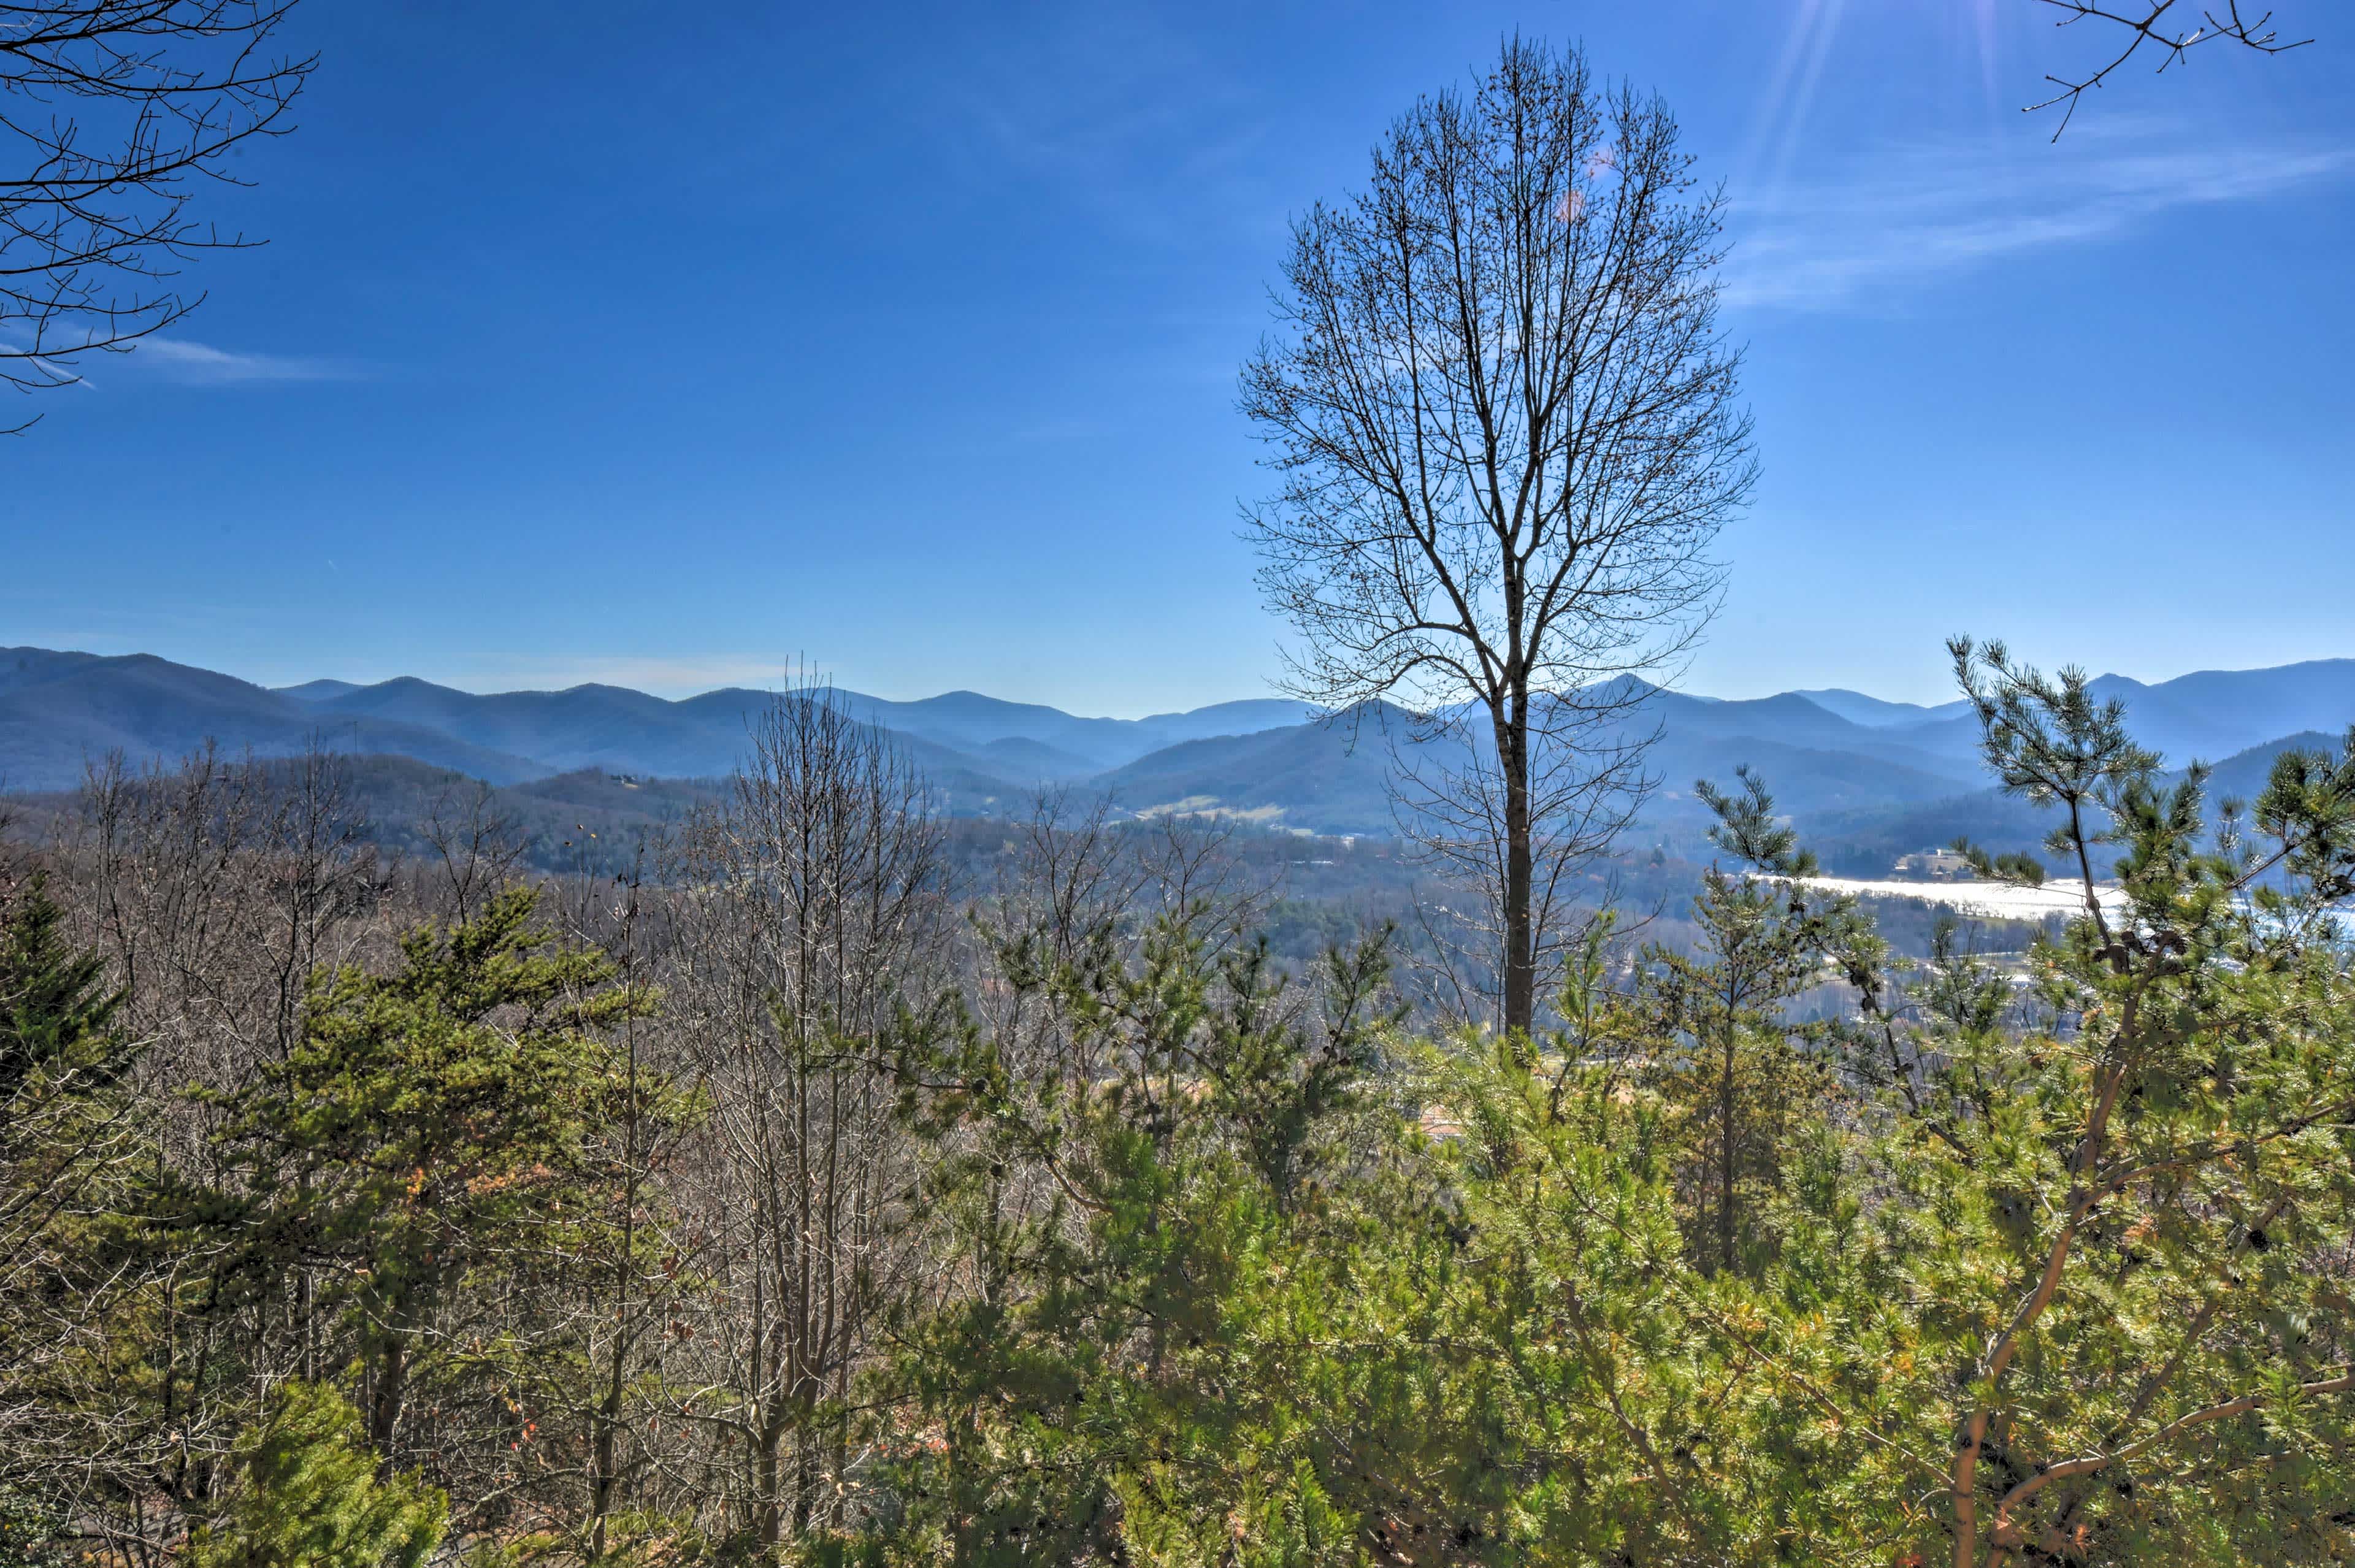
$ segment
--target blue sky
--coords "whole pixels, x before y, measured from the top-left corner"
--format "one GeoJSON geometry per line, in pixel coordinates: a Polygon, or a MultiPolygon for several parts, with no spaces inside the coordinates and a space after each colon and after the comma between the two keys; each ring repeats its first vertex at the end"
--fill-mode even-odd
{"type": "Polygon", "coordinates": [[[1259,607],[1236,507],[1266,484],[1234,403],[1234,368],[1260,334],[1289,215],[1354,187],[1378,130],[1421,92],[1461,80],[1508,29],[1585,43],[1597,67],[1662,92],[1731,204],[1730,326],[1746,347],[1764,476],[1753,511],[1725,536],[1729,600],[1686,685],[1725,697],[1827,684],[1942,700],[1946,632],[2004,636],[2031,656],[2148,677],[2355,654],[2355,19],[2323,0],[2279,0],[2280,22],[2319,41],[2270,61],[2207,48],[2157,80],[2136,65],[2086,105],[2064,137],[2019,107],[2109,42],[2027,0],[1652,0],[1626,3],[886,6],[312,3],[296,27],[324,54],[294,135],[244,155],[259,185],[221,209],[271,244],[199,264],[210,301],[164,344],[95,362],[29,435],[0,446],[0,642],[157,653],[271,682],[412,674],[478,690],[610,680],[672,694],[767,680],[803,656],[854,688],[901,699],[957,688],[1125,716],[1267,692],[1283,629],[1259,607]]]}

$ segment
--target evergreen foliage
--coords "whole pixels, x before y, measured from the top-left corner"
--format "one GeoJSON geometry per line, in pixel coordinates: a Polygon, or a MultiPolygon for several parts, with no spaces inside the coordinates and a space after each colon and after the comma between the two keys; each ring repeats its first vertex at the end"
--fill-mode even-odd
{"type": "Polygon", "coordinates": [[[378,1461],[362,1436],[358,1412],[330,1388],[291,1382],[275,1389],[261,1418],[240,1439],[233,1456],[234,1488],[220,1516],[193,1534],[186,1557],[191,1568],[419,1568],[442,1537],[447,1511],[444,1493],[408,1475],[379,1477],[378,1461]]]}
{"type": "MultiPolygon", "coordinates": [[[[566,1261],[598,1244],[609,1221],[591,1150],[635,1091],[605,1032],[655,1005],[644,987],[616,985],[617,969],[602,954],[557,944],[537,923],[538,893],[521,887],[497,894],[474,920],[410,931],[389,974],[351,969],[318,976],[306,1001],[307,1032],[285,1061],[266,1064],[252,1085],[229,1100],[217,1140],[244,1177],[248,1189],[216,1220],[246,1236],[242,1268],[261,1288],[284,1289],[290,1275],[315,1282],[313,1311],[339,1317],[357,1362],[368,1441],[390,1453],[417,1388],[456,1378],[510,1387],[529,1350],[476,1325],[482,1301],[506,1289],[557,1286],[566,1261]]],[[[509,1397],[515,1438],[539,1435],[509,1397]]]]}
{"type": "MultiPolygon", "coordinates": [[[[48,892],[46,877],[37,876],[5,905],[0,923],[0,1094],[19,1103],[39,1096],[70,1093],[87,1095],[113,1083],[133,1054],[111,1027],[123,997],[104,985],[104,964],[99,955],[73,950],[62,933],[64,912],[48,892]]],[[[22,1109],[10,1116],[12,1125],[27,1119],[22,1109]]]]}

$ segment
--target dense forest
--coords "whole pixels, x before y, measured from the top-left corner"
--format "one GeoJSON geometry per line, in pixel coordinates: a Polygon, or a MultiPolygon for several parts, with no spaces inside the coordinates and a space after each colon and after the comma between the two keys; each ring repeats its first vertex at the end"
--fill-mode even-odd
{"type": "Polygon", "coordinates": [[[2055,821],[2057,852],[2115,854],[2130,907],[2088,911],[2006,973],[1941,930],[1925,959],[1901,959],[1854,903],[1823,895],[1761,778],[1711,793],[1720,850],[1674,945],[1597,915],[1549,977],[1541,1027],[1501,1034],[1421,987],[1412,945],[1391,924],[1327,920],[1315,963],[1274,957],[1264,887],[1218,839],[1170,822],[1145,834],[1051,808],[1011,827],[990,882],[959,881],[922,781],[890,746],[815,694],[779,698],[743,773],[623,873],[519,870],[506,823],[453,814],[416,856],[370,847],[337,762],[96,774],[71,820],[8,855],[0,987],[0,1563],[2236,1563],[2343,1562],[2354,1551],[2355,971],[2328,909],[2355,892],[2355,752],[2289,753],[2217,837],[2199,777],[2167,779],[2080,685],[1991,666],[1980,709],[2000,783],[2055,821]]]}

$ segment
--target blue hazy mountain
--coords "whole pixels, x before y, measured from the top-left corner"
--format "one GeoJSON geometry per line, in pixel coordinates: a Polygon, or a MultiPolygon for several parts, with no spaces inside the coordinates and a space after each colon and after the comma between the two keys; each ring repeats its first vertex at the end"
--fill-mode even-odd
{"type": "MultiPolygon", "coordinates": [[[[0,787],[27,792],[70,787],[89,762],[117,751],[135,762],[176,758],[210,741],[232,754],[285,755],[314,742],[347,752],[401,757],[505,784],[597,772],[646,778],[715,778],[736,768],[774,693],[731,688],[675,701],[619,687],[589,684],[560,691],[474,694],[405,677],[365,686],[324,679],[276,690],[160,658],[0,648],[0,787]]],[[[1405,715],[1377,706],[1374,724],[1320,722],[1299,702],[1253,699],[1130,720],[1081,716],[959,690],[911,702],[837,692],[853,717],[888,732],[960,815],[1009,811],[1043,783],[1103,792],[1129,812],[1210,811],[1280,827],[1359,833],[1390,832],[1392,745],[1410,731],[1405,715]]],[[[1667,824],[1699,816],[1694,780],[1727,780],[1745,762],[1764,773],[1786,811],[1816,818],[1869,816],[1928,826],[1927,808],[1984,793],[1976,724],[1959,703],[1923,708],[1836,688],[1725,701],[1627,682],[1612,689],[1628,701],[1613,722],[1626,738],[1657,736],[1646,764],[1658,785],[1646,816],[1667,824]]],[[[2235,760],[2310,733],[2337,734],[2355,717],[2355,660],[2327,660],[2263,670],[2203,672],[2154,684],[2105,675],[2094,689],[2125,701],[2134,731],[2176,766],[2195,758],[2235,760]]],[[[1443,762],[1445,743],[1406,754],[1443,762]]]]}
{"type": "MultiPolygon", "coordinates": [[[[772,692],[728,688],[675,702],[616,686],[583,685],[559,691],[476,695],[403,677],[363,687],[320,681],[285,692],[320,711],[432,726],[470,743],[533,757],[559,771],[600,767],[673,776],[701,776],[730,772],[744,752],[748,722],[774,700],[772,692]]],[[[1085,775],[1122,763],[1179,740],[1299,723],[1308,710],[1295,702],[1247,701],[1135,720],[1079,718],[1045,706],[1014,703],[964,690],[906,703],[842,690],[834,694],[852,716],[905,737],[919,763],[945,762],[944,752],[1016,784],[1085,775]]]]}
{"type": "Polygon", "coordinates": [[[1221,703],[1187,712],[1160,714],[1135,720],[1076,717],[1048,707],[1010,702],[962,689],[917,701],[891,701],[847,692],[841,694],[854,714],[884,727],[960,749],[984,748],[1008,740],[1030,741],[1093,765],[1092,771],[1114,768],[1178,742],[1219,736],[1249,734],[1302,723],[1315,713],[1305,703],[1275,699],[1249,699],[1221,703]]]}
{"type": "MultiPolygon", "coordinates": [[[[1130,812],[1189,811],[1327,833],[1391,833],[1396,828],[1390,782],[1400,766],[1435,774],[1461,765],[1465,743],[1478,743],[1477,732],[1427,737],[1399,709],[1370,704],[1354,727],[1345,719],[1251,734],[1181,742],[1092,780],[1130,812]]],[[[1769,779],[1785,808],[1807,814],[1932,801],[1981,786],[1968,766],[1902,746],[1888,745],[1794,697],[1731,703],[1657,692],[1623,718],[1619,728],[1631,738],[1657,733],[1643,766],[1657,786],[1644,815],[1654,821],[1698,823],[1708,815],[1692,792],[1696,779],[1730,783],[1735,765],[1748,763],[1769,779]],[[1790,721],[1786,735],[1774,734],[1777,719],[1790,721]]]]}
{"type": "Polygon", "coordinates": [[[2129,725],[2142,743],[2160,751],[2174,766],[2196,760],[2218,762],[2265,741],[2307,731],[2341,737],[2355,720],[2355,659],[2333,659],[2252,671],[2201,671],[2149,686],[2118,676],[2104,676],[2091,684],[2097,696],[2120,698],[2126,705],[2129,725]]]}
{"type": "Polygon", "coordinates": [[[277,694],[308,703],[322,702],[359,690],[359,686],[355,683],[322,678],[290,687],[272,688],[277,694]]]}
{"type": "Polygon", "coordinates": [[[533,779],[559,771],[525,756],[466,741],[439,728],[376,717],[328,714],[243,680],[144,655],[107,657],[18,648],[0,650],[0,787],[27,791],[70,788],[80,781],[88,765],[117,752],[134,763],[183,756],[211,741],[229,753],[278,756],[298,752],[314,741],[331,749],[406,756],[501,784],[533,779]]]}
{"type": "Polygon", "coordinates": [[[1794,693],[1849,721],[1869,728],[1896,728],[1955,717],[1966,712],[1966,706],[1960,700],[1933,707],[1886,700],[1845,688],[1803,689],[1794,693]]]}

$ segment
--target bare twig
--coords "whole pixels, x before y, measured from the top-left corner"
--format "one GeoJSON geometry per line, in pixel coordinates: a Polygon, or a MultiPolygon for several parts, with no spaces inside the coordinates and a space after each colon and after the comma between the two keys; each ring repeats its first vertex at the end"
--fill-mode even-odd
{"type": "Polygon", "coordinates": [[[2222,38],[2265,55],[2280,54],[2314,41],[2306,37],[2284,44],[2273,26],[2270,10],[2252,20],[2242,17],[2236,0],[2228,0],[2222,17],[2211,9],[2200,12],[2204,25],[2183,30],[2169,31],[2161,24],[2180,0],[2144,0],[2148,8],[2139,16],[2111,9],[2094,0],[2038,0],[2067,13],[2055,27],[2067,27],[2091,18],[2126,29],[2125,46],[2099,69],[2078,80],[2049,74],[2045,80],[2060,90],[2042,101],[2023,107],[2026,113],[2061,105],[2064,112],[2052,138],[2056,142],[2066,129],[2084,92],[2101,87],[2107,78],[2148,46],[2159,51],[2158,73],[2182,59],[2192,48],[2222,38]]]}
{"type": "MultiPolygon", "coordinates": [[[[229,162],[249,141],[282,134],[316,58],[272,52],[295,0],[53,0],[0,7],[0,382],[27,394],[79,384],[78,362],[91,352],[122,352],[186,316],[205,297],[176,285],[180,264],[204,251],[247,248],[261,242],[199,219],[191,209],[198,180],[246,185],[229,162]]],[[[38,417],[0,430],[19,433],[38,417]]]]}

